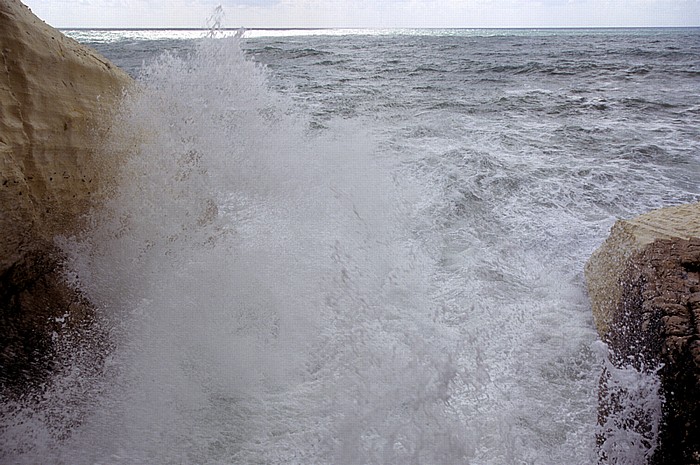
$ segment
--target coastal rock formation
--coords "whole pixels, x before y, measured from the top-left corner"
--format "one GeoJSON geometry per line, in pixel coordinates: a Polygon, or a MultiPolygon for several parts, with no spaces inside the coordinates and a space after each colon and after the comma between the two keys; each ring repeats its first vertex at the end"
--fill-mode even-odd
{"type": "Polygon", "coordinates": [[[650,369],[661,366],[658,372],[663,397],[662,416],[659,432],[659,445],[649,462],[654,464],[700,463],[700,203],[656,210],[629,220],[618,221],[612,229],[610,237],[591,257],[586,266],[585,273],[596,325],[602,340],[609,345],[614,363],[620,365],[632,363],[638,369],[650,369]]]}
{"type": "Polygon", "coordinates": [[[64,282],[60,267],[61,257],[52,242],[55,235],[76,233],[89,209],[99,198],[98,194],[113,171],[113,161],[99,152],[101,131],[106,127],[107,119],[127,86],[132,82],[128,76],[94,51],[66,37],[39,19],[19,0],[0,0],[0,229],[3,233],[0,239],[0,388],[13,383],[24,384],[38,365],[45,365],[57,323],[85,320],[89,307],[79,294],[64,282]]]}

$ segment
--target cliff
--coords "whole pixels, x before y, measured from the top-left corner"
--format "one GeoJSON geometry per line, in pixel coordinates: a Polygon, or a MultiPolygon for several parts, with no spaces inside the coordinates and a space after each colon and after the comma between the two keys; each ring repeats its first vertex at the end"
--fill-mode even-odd
{"type": "Polygon", "coordinates": [[[640,369],[662,366],[658,372],[664,399],[659,436],[659,445],[650,462],[657,464],[700,463],[700,203],[696,203],[652,211],[630,220],[621,220],[615,224],[608,239],[591,257],[585,268],[586,279],[597,329],[604,342],[608,343],[615,363],[619,365],[631,363],[640,369]]]}
{"type": "Polygon", "coordinates": [[[60,268],[61,258],[53,243],[54,235],[77,232],[91,206],[99,201],[99,193],[113,171],[115,162],[99,152],[101,131],[108,127],[109,116],[121,97],[123,90],[133,83],[128,76],[94,51],[66,37],[40,20],[18,0],[0,0],[0,230],[4,232],[0,238],[0,386],[25,383],[36,372],[37,365],[44,366],[48,363],[52,334],[58,321],[82,321],[90,313],[89,306],[76,291],[65,284],[60,268]]]}

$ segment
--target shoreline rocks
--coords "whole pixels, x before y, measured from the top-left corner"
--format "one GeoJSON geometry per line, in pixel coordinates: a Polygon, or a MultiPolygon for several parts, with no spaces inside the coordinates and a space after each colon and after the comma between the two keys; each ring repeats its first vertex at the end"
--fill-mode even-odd
{"type": "MultiPolygon", "coordinates": [[[[591,257],[586,265],[585,275],[597,329],[602,339],[609,346],[613,363],[619,366],[631,365],[640,370],[658,369],[663,401],[657,448],[649,462],[655,464],[700,463],[700,202],[656,210],[629,220],[620,220],[613,227],[608,239],[591,257]]],[[[600,391],[606,390],[604,375],[600,391]]],[[[605,402],[601,398],[601,411],[605,402]]]]}
{"type": "Polygon", "coordinates": [[[56,234],[75,234],[80,230],[91,207],[97,203],[118,162],[100,151],[101,138],[123,93],[134,82],[126,74],[94,51],[68,38],[39,19],[18,0],[0,0],[0,230],[4,231],[0,244],[0,388],[25,384],[51,365],[51,348],[57,322],[66,318],[79,326],[93,313],[88,303],[65,282],[61,268],[62,256],[52,242],[56,234]]]}

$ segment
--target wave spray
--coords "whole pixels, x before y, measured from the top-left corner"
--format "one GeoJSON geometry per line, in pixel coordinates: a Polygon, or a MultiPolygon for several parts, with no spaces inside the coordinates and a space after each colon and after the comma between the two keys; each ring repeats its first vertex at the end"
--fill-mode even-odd
{"type": "Polygon", "coordinates": [[[436,292],[430,238],[416,234],[419,223],[410,199],[418,194],[394,178],[388,161],[379,157],[359,123],[338,123],[334,131],[316,132],[282,100],[267,89],[263,69],[243,57],[237,38],[203,40],[189,57],[166,54],[142,71],[139,90],[126,97],[103,156],[124,159],[105,206],[93,216],[93,227],[83,237],[60,240],[71,257],[68,265],[81,289],[97,305],[113,344],[87,414],[60,447],[57,459],[72,463],[309,463],[451,463],[464,460],[468,451],[450,395],[455,376],[456,333],[444,321],[431,296],[436,292]]]}

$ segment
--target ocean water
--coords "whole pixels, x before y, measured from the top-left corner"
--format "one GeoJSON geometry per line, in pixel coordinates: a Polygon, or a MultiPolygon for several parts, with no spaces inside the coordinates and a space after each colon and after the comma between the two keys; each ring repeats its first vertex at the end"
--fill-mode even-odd
{"type": "Polygon", "coordinates": [[[615,29],[601,30],[376,30],[253,31],[211,39],[199,31],[65,31],[95,48],[138,79],[141,88],[125,97],[102,153],[107,167],[115,156],[123,159],[105,204],[91,214],[91,227],[76,237],[55,238],[67,253],[66,274],[95,304],[108,342],[98,346],[56,335],[64,357],[52,380],[32,399],[2,401],[0,462],[12,463],[125,464],[591,464],[603,450],[613,464],[642,464],[655,449],[661,399],[655,375],[611,366],[595,331],[581,271],[589,255],[606,237],[614,221],[655,208],[700,200],[700,29],[615,29]],[[598,381],[605,365],[626,394],[619,413],[603,426],[597,425],[598,381]],[[625,414],[652,418],[646,433],[625,430],[625,414]]]}

